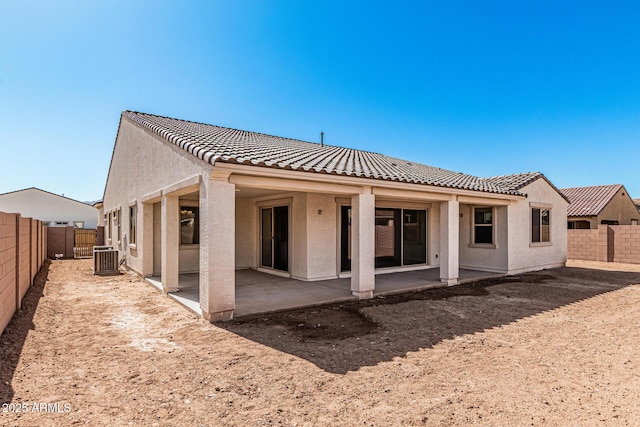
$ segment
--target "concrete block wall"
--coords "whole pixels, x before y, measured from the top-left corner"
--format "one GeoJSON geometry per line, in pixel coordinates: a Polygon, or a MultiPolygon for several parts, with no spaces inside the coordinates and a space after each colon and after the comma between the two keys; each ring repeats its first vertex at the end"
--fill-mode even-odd
{"type": "Polygon", "coordinates": [[[0,333],[2,332],[11,319],[16,308],[16,254],[16,246],[17,241],[16,226],[17,216],[13,214],[0,213],[0,333]]]}
{"type": "Polygon", "coordinates": [[[604,226],[602,225],[597,229],[582,230],[578,229],[568,230],[568,259],[595,261],[640,264],[640,226],[630,225],[604,226]]]}
{"type": "Polygon", "coordinates": [[[621,225],[617,226],[609,226],[614,231],[613,248],[613,261],[616,262],[625,263],[640,264],[640,226],[628,225],[621,225]]]}
{"type": "Polygon", "coordinates": [[[31,270],[32,266],[31,261],[31,247],[30,243],[31,239],[31,229],[30,231],[31,221],[29,218],[25,218],[19,217],[19,273],[18,280],[19,300],[21,301],[26,293],[31,283],[31,270]]]}
{"type": "Polygon", "coordinates": [[[22,217],[18,214],[13,214],[0,212],[0,335],[16,311],[20,309],[21,303],[41,266],[44,261],[45,228],[40,221],[22,217]]]}
{"type": "MultiPolygon", "coordinates": [[[[572,229],[568,231],[568,242],[567,255],[569,259],[596,261],[600,260],[600,256],[598,248],[599,236],[601,234],[599,229],[572,229]]],[[[606,247],[606,240],[603,241],[606,247]]]]}

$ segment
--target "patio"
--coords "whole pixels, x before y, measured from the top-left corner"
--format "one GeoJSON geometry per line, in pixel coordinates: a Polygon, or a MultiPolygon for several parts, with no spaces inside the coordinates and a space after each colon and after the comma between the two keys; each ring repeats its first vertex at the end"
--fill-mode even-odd
{"type": "MultiPolygon", "coordinates": [[[[237,270],[236,275],[236,307],[234,313],[235,317],[324,304],[357,299],[351,294],[349,278],[314,281],[307,282],[273,275],[253,270],[237,270]]],[[[376,275],[374,296],[408,292],[444,286],[439,277],[439,268],[431,268],[423,270],[389,273],[376,275]]],[[[199,273],[194,273],[180,274],[180,290],[167,294],[173,299],[197,314],[201,315],[199,300],[199,273]]],[[[490,278],[503,276],[505,274],[467,269],[459,269],[459,284],[490,278]]],[[[144,280],[162,291],[161,276],[150,276],[144,280]]]]}

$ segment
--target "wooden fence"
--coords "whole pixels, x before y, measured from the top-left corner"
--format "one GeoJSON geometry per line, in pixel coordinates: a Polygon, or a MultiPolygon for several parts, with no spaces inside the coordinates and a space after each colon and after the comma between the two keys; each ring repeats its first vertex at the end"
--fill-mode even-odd
{"type": "Polygon", "coordinates": [[[97,229],[77,229],[73,227],[48,227],[47,232],[48,236],[47,255],[49,259],[68,258],[81,258],[93,256],[93,246],[99,245],[104,245],[104,227],[99,227],[97,229]]]}
{"type": "Polygon", "coordinates": [[[19,214],[12,214],[0,212],[0,334],[2,333],[16,311],[20,309],[22,301],[46,257],[46,247],[47,237],[46,228],[40,221],[29,218],[24,218],[19,214]]]}

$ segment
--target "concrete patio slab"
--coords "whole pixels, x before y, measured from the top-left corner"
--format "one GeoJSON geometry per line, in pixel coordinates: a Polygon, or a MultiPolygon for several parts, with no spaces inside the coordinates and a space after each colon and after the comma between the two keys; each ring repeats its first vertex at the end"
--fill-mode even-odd
{"type": "MultiPolygon", "coordinates": [[[[357,299],[351,294],[349,278],[307,282],[274,275],[254,270],[237,270],[236,275],[236,308],[234,312],[235,317],[243,316],[352,300],[357,299]]],[[[440,280],[438,267],[429,269],[376,275],[374,296],[403,293],[445,286],[440,280]]],[[[198,315],[202,314],[199,302],[199,273],[186,273],[179,276],[179,291],[169,293],[168,296],[198,315]]],[[[465,283],[485,279],[504,276],[504,274],[467,269],[459,269],[460,283],[465,283]]],[[[146,281],[162,291],[161,276],[146,277],[146,281]]]]}

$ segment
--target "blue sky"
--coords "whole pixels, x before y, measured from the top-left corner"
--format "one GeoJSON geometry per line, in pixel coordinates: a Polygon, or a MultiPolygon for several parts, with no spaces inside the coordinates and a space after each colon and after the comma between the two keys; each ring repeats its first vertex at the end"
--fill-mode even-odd
{"type": "Polygon", "coordinates": [[[559,187],[624,183],[632,197],[640,198],[640,24],[640,7],[634,2],[624,2],[400,1],[396,2],[300,1],[57,1],[18,0],[0,2],[0,193],[33,186],[80,200],[101,199],[121,111],[127,109],[313,141],[324,131],[325,143],[375,151],[481,177],[539,170],[559,187]]]}

